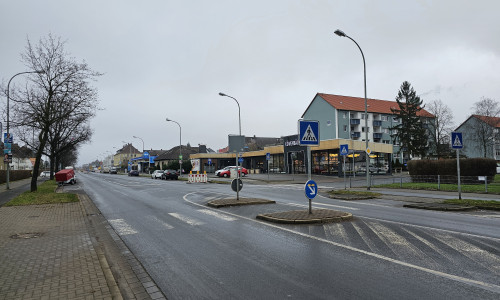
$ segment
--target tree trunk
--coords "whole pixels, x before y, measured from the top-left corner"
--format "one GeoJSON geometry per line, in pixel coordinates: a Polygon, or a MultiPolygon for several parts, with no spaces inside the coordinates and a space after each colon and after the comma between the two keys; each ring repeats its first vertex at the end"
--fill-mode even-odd
{"type": "Polygon", "coordinates": [[[37,179],[40,167],[41,159],[43,151],[44,148],[48,137],[47,131],[43,131],[41,132],[40,145],[36,154],[36,158],[34,168],[32,173],[31,188],[31,192],[36,192],[37,190],[37,179]]]}

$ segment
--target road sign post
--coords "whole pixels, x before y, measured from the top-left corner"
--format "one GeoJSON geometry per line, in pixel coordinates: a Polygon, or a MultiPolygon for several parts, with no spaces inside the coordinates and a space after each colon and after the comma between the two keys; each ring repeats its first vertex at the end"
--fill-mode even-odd
{"type": "Polygon", "coordinates": [[[340,145],[339,151],[341,156],[342,154],[343,158],[343,166],[344,184],[344,188],[346,191],[346,167],[345,169],[346,161],[346,157],[349,152],[348,144],[344,144],[340,145]]]}
{"type": "Polygon", "coordinates": [[[311,121],[299,120],[299,144],[302,146],[307,146],[307,157],[309,165],[308,166],[308,180],[311,180],[311,166],[312,166],[310,146],[318,146],[320,138],[319,133],[319,121],[311,121]]]}
{"type": "Polygon", "coordinates": [[[459,199],[463,199],[461,197],[461,184],[460,171],[460,167],[459,150],[463,148],[463,144],[462,133],[460,132],[452,132],[452,139],[451,137],[452,143],[452,149],[456,149],[457,167],[457,175],[458,189],[459,199]]]}
{"type": "Polygon", "coordinates": [[[270,174],[269,170],[270,164],[271,155],[268,151],[268,153],[266,153],[267,167],[268,178],[268,182],[270,181],[269,172],[270,174]]]}
{"type": "Polygon", "coordinates": [[[317,195],[318,191],[318,187],[315,181],[311,180],[308,180],[305,185],[305,194],[306,196],[309,200],[309,214],[312,214],[312,199],[317,195]]]}

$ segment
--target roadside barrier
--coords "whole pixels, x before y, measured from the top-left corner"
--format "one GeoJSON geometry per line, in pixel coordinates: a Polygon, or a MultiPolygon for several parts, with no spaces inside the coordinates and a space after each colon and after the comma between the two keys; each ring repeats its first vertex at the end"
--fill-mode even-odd
{"type": "Polygon", "coordinates": [[[208,177],[205,171],[204,174],[199,174],[199,172],[196,173],[198,174],[192,174],[192,172],[190,172],[190,174],[188,176],[188,183],[207,183],[208,181],[208,177]]]}

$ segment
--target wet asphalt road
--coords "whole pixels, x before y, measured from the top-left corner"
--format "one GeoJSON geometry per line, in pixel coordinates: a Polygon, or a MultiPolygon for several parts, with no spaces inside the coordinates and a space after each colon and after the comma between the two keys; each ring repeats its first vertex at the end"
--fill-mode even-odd
{"type": "Polygon", "coordinates": [[[84,188],[109,222],[146,269],[169,299],[332,299],[337,298],[404,299],[498,299],[500,294],[500,218],[494,215],[423,211],[403,208],[400,201],[376,200],[351,202],[329,199],[319,196],[314,201],[314,207],[340,210],[354,213],[355,219],[351,222],[317,225],[281,225],[265,223],[254,219],[258,213],[307,209],[307,204],[302,185],[245,185],[241,193],[242,197],[264,198],[277,201],[276,205],[264,205],[215,209],[207,208],[206,202],[221,197],[235,196],[228,185],[212,184],[187,184],[183,181],[165,181],[106,174],[78,174],[79,182],[74,188],[84,188]]]}

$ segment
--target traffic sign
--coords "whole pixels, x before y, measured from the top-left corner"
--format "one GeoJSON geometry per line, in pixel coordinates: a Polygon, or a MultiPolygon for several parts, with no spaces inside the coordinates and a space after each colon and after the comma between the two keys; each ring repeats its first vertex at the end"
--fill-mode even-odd
{"type": "Polygon", "coordinates": [[[312,180],[308,180],[305,184],[305,194],[307,198],[311,200],[312,199],[317,195],[318,189],[316,182],[312,180]]]}
{"type": "Polygon", "coordinates": [[[372,152],[370,148],[367,148],[366,151],[366,152],[369,156],[372,152]]]}
{"type": "Polygon", "coordinates": [[[239,163],[242,163],[243,161],[243,157],[240,157],[238,160],[239,163]]]}
{"type": "Polygon", "coordinates": [[[299,144],[301,145],[312,146],[318,146],[319,144],[319,121],[309,121],[299,120],[299,144]]]}
{"type": "Polygon", "coordinates": [[[463,148],[463,144],[462,133],[460,132],[452,132],[452,148],[455,149],[461,149],[463,148]]]}
{"type": "Polygon", "coordinates": [[[210,158],[208,158],[208,165],[210,166],[212,163],[212,159],[210,158]]]}
{"type": "Polygon", "coordinates": [[[233,179],[231,183],[231,187],[233,191],[238,192],[236,191],[241,191],[242,187],[243,187],[243,183],[241,179],[237,178],[239,179],[233,179]]]}
{"type": "Polygon", "coordinates": [[[271,158],[271,154],[269,152],[267,153],[266,154],[266,160],[268,160],[268,162],[271,158]]]}
{"type": "Polygon", "coordinates": [[[4,133],[4,143],[13,143],[13,137],[12,133],[6,134],[8,133],[4,133]]]}
{"type": "Polygon", "coordinates": [[[349,151],[348,144],[344,144],[340,145],[340,155],[344,155],[342,156],[348,155],[349,151]]]}

